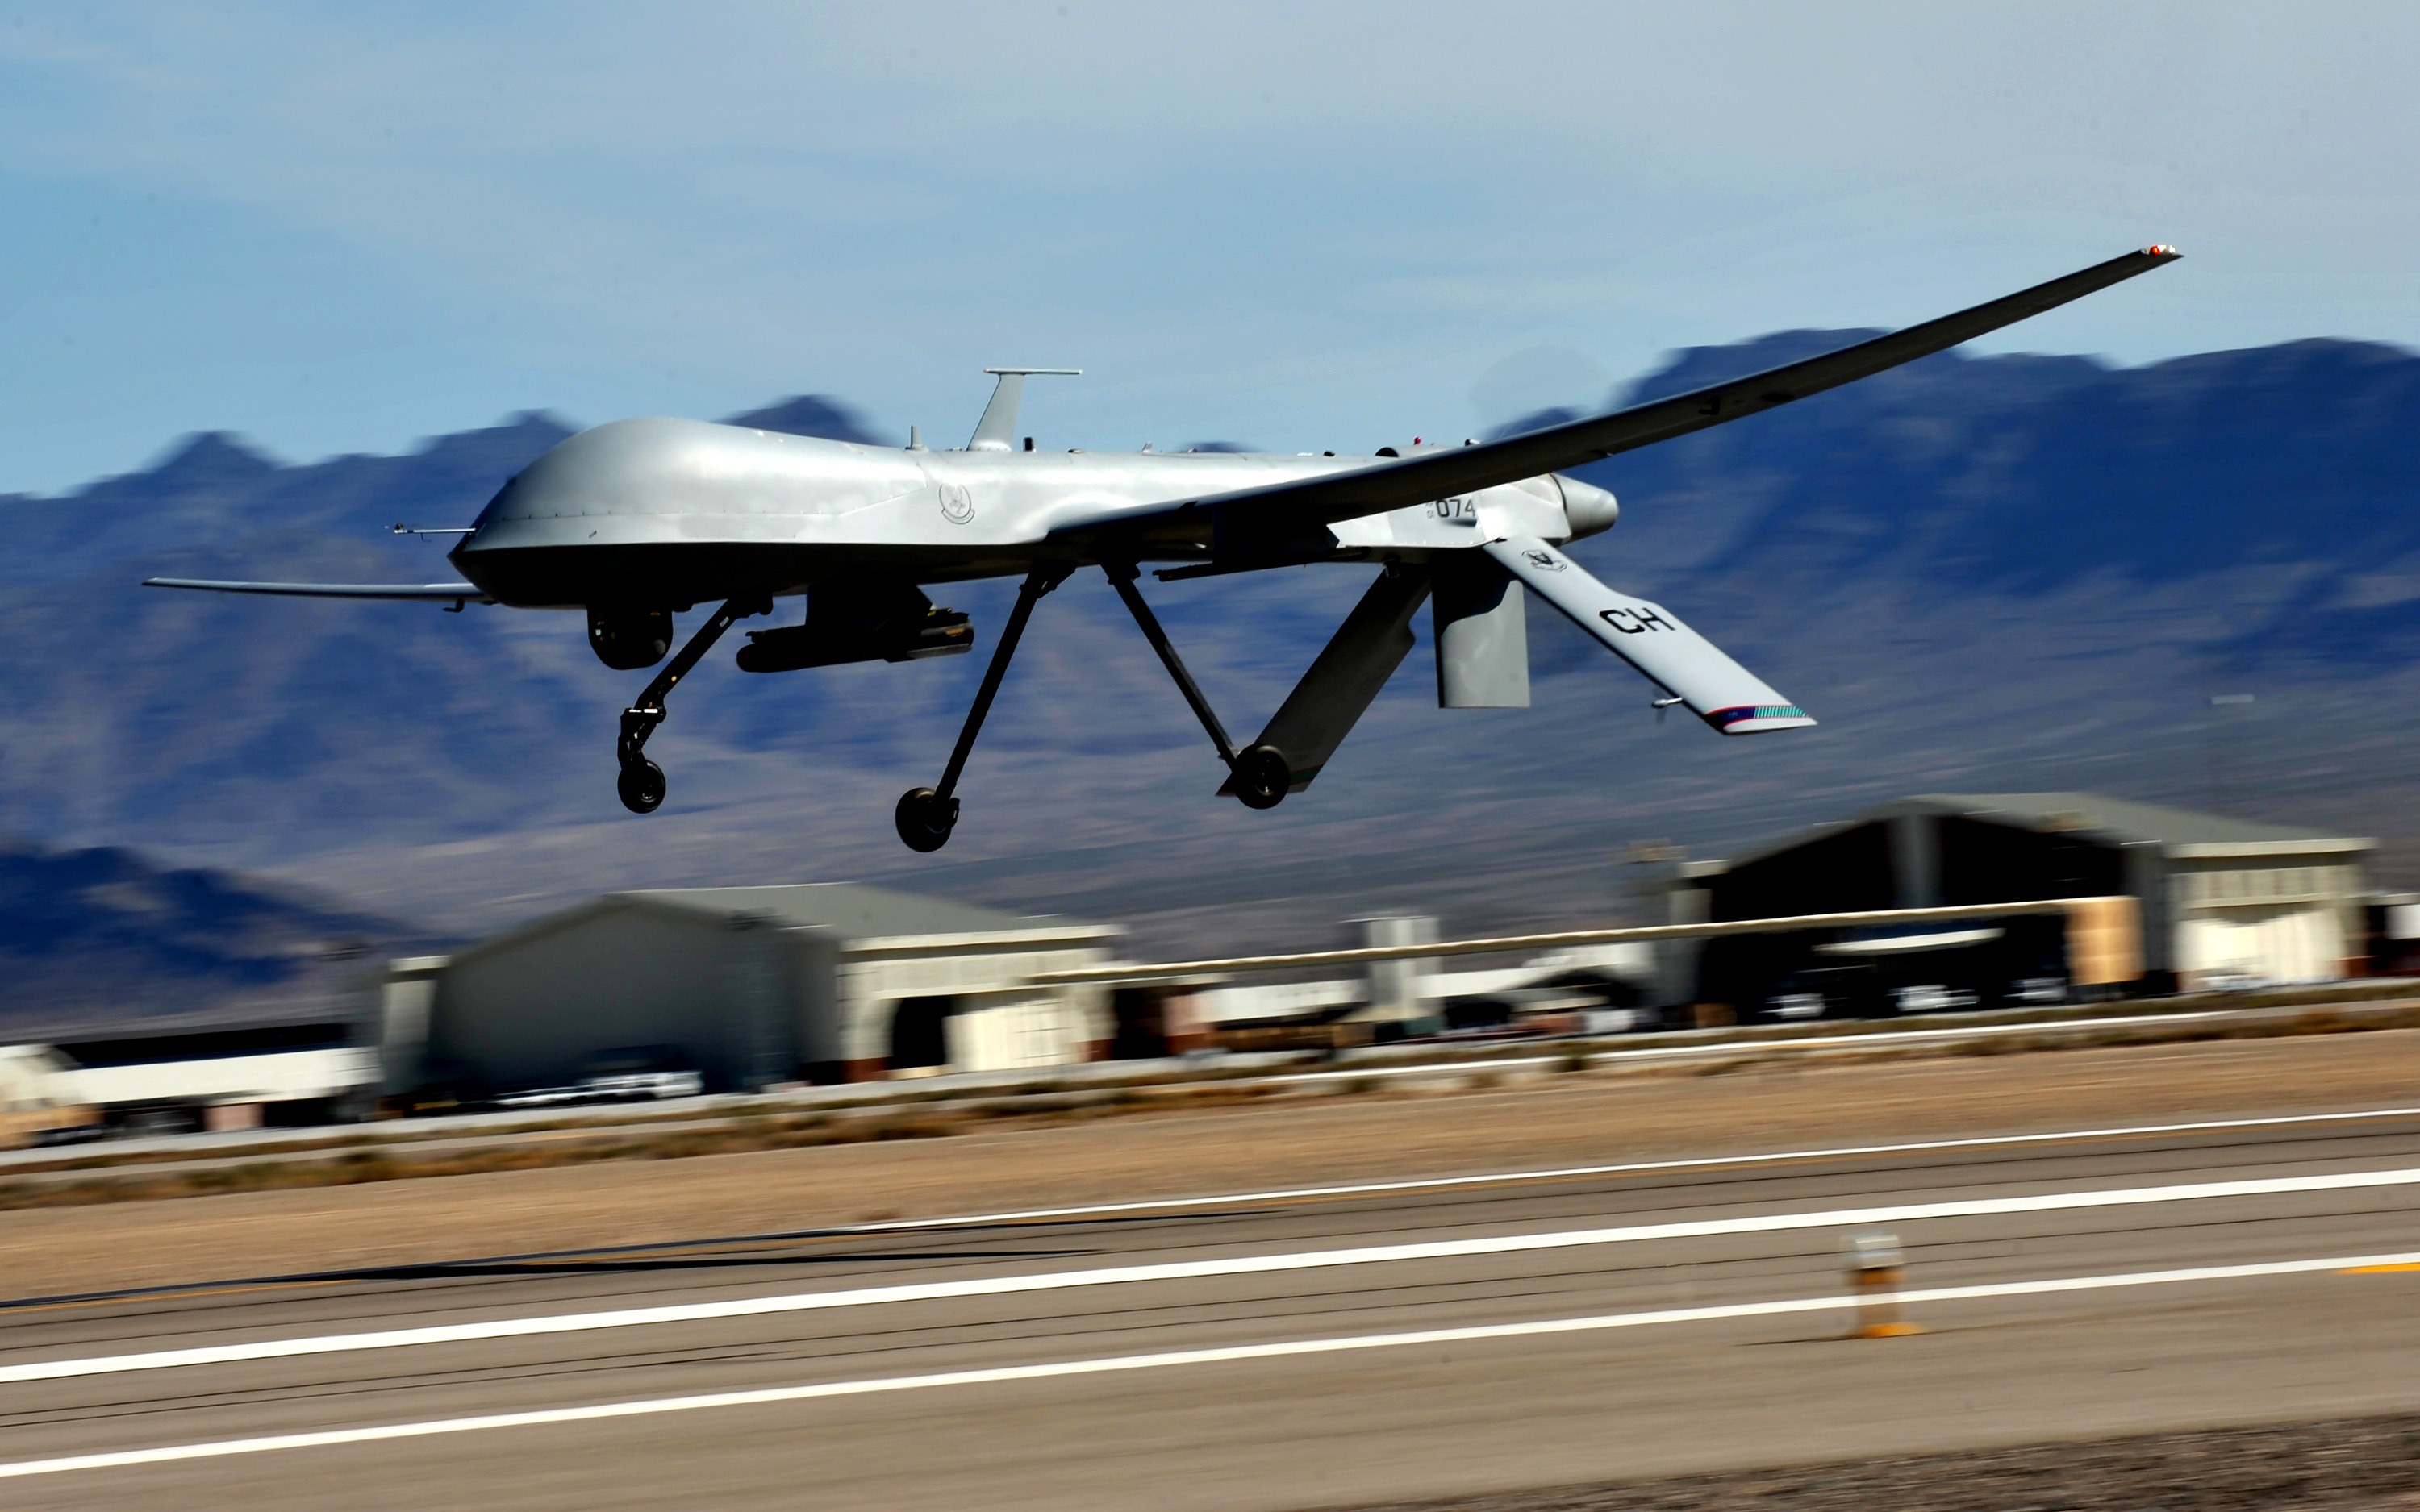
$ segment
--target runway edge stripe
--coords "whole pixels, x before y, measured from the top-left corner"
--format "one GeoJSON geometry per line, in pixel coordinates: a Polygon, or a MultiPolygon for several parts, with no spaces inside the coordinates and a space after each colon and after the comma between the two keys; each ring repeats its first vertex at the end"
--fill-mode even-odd
{"type": "MultiPolygon", "coordinates": [[[[689,1248],[700,1243],[749,1242],[965,1227],[1142,1211],[1357,1196],[1803,1161],[2341,1122],[2420,1116],[2420,1107],[2392,1107],[2312,1114],[2050,1131],[2022,1134],[1963,1137],[1864,1146],[1819,1148],[1380,1181],[881,1221],[693,1241],[509,1253],[439,1263],[457,1265],[512,1263],[689,1248]]],[[[360,1279],[367,1273],[358,1269],[225,1279],[210,1282],[0,1300],[0,1313],[132,1298],[205,1294],[209,1291],[360,1279]]],[[[1460,1069],[1476,1070],[1502,1063],[1474,1062],[1460,1069]]]]}
{"type": "Polygon", "coordinates": [[[893,1286],[591,1313],[559,1315],[27,1363],[0,1367],[0,1384],[325,1354],[971,1297],[1517,1253],[1663,1240],[1917,1222],[1931,1220],[2420,1184],[2420,1167],[2387,1170],[1788,1212],[1647,1225],[1221,1258],[893,1286]]]}
{"type": "MultiPolygon", "coordinates": [[[[426,1437],[915,1390],[1051,1379],[1253,1360],[1538,1336],[1666,1324],[1843,1310],[1855,1305],[1852,1297],[1829,1296],[1315,1340],[1304,1340],[825,1383],[389,1425],[0,1463],[1,1479],[426,1437]]],[[[2351,1270],[2420,1262],[2420,1252],[2051,1279],[1914,1290],[1900,1294],[1904,1304],[1938,1303],[2351,1270]]]]}

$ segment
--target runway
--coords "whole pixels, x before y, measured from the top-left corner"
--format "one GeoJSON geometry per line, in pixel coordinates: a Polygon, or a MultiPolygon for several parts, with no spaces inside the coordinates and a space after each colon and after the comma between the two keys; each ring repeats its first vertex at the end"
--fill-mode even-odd
{"type": "Polygon", "coordinates": [[[0,1504],[45,1507],[378,1507],[752,1506],[1287,1508],[2420,1406],[2420,1112],[1966,1140],[1294,1191],[641,1247],[33,1301],[0,1309],[0,1504]],[[1840,1247],[1847,1233],[1880,1227],[1906,1245],[1912,1338],[1846,1340],[1840,1247]]]}

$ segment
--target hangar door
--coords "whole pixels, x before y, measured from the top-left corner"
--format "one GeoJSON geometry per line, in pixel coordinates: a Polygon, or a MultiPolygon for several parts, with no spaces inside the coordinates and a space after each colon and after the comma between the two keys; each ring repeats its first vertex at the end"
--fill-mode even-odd
{"type": "Polygon", "coordinates": [[[2201,979],[2212,974],[2237,974],[2272,981],[2331,980],[2339,975],[2344,944],[2335,912],[2330,907],[2306,905],[2262,909],[2231,909],[2223,914],[2188,918],[2180,927],[2180,953],[2183,969],[2201,979]]]}
{"type": "Polygon", "coordinates": [[[1060,1065],[1080,1058],[1077,1018],[1071,1007],[1053,995],[1001,1001],[987,994],[961,999],[965,1009],[948,1021],[952,1065],[965,1071],[992,1071],[1060,1065]]]}
{"type": "Polygon", "coordinates": [[[1003,997],[997,994],[977,993],[961,995],[930,995],[900,999],[893,1008],[888,1065],[892,1072],[983,1072],[1061,1065],[1080,1058],[1080,1025],[1074,1010],[1054,995],[1003,997]]]}

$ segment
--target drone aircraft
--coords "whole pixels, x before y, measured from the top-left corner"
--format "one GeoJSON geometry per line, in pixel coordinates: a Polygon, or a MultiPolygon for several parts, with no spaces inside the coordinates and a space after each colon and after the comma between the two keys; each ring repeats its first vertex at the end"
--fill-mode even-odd
{"type": "Polygon", "coordinates": [[[612,669],[662,668],[620,717],[618,795],[632,812],[652,812],[667,793],[664,772],[644,753],[673,689],[736,623],[803,595],[802,623],[751,632],[736,661],[751,673],[965,654],[975,645],[969,616],[931,602],[927,586],[1022,574],[1021,586],[939,783],[904,794],[893,815],[900,839],[919,853],[945,845],[960,814],[955,788],[1036,603],[1080,568],[1102,570],[1206,732],[1228,775],[1220,793],[1266,810],[1312,781],[1414,644],[1413,615],[1429,602],[1441,707],[1527,707],[1529,684],[1522,589],[1530,589],[1656,686],[1655,708],[1683,704],[1726,736],[1807,727],[1816,721],[1659,604],[1607,587],[1559,548],[1615,525],[1614,495],[1558,471],[1761,412],[1953,347],[2175,260],[2175,250],[2156,244],[1971,309],[1813,358],[1692,392],[1484,443],[1380,449],[1376,455],[1044,452],[1012,445],[1024,379],[1070,369],[996,368],[996,390],[964,449],[888,448],[676,419],[626,419],[567,438],[507,482],[466,529],[448,557],[464,580],[432,584],[333,584],[147,579],[150,587],[585,610],[591,648],[612,669]],[[1254,742],[1239,748],[1214,712],[1138,587],[1144,563],[1161,581],[1325,563],[1377,564],[1380,573],[1254,742]],[[675,655],[675,613],[719,604],[675,655]]]}

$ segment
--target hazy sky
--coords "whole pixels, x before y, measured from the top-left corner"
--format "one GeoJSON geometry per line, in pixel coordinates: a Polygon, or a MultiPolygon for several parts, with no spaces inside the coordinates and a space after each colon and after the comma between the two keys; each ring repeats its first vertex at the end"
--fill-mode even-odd
{"type": "Polygon", "coordinates": [[[2383,4],[1554,4],[1218,5],[1003,0],[988,5],[180,4],[0,5],[0,489],[53,489],[140,464],[179,431],[232,428],[291,458],[380,450],[538,407],[590,424],[629,413],[721,414],[802,390],[843,395],[884,427],[958,444],[986,396],[985,364],[1082,365],[1089,375],[1032,389],[1025,425],[1052,444],[1110,448],[1227,438],[1294,451],[1466,433],[1549,403],[1593,402],[1672,347],[1730,341],[1788,326],[1902,325],[2160,239],[2188,260],[1986,344],[2135,360],[2320,334],[2420,344],[2419,7],[2383,4]]]}

